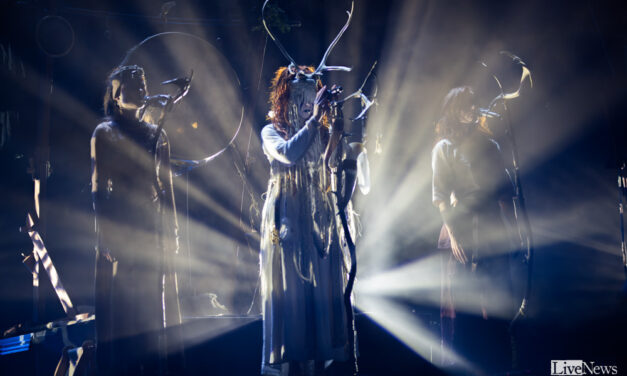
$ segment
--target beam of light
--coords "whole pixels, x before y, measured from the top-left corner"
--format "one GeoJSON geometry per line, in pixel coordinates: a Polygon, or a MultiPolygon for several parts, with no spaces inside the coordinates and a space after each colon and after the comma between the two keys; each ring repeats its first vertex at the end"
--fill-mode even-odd
{"type": "Polygon", "coordinates": [[[184,335],[183,344],[187,347],[192,347],[212,340],[250,324],[260,318],[256,317],[235,318],[229,317],[215,317],[210,319],[205,318],[204,325],[198,325],[204,321],[189,324],[183,327],[184,335]]]}
{"type": "MultiPolygon", "coordinates": [[[[383,298],[400,298],[425,306],[439,307],[441,297],[442,271],[449,259],[449,255],[438,252],[396,268],[378,273],[360,280],[356,287],[357,294],[383,298]]],[[[507,285],[498,281],[493,281],[489,276],[480,273],[464,275],[459,270],[451,288],[456,291],[464,291],[456,297],[455,306],[456,310],[480,316],[484,307],[491,316],[507,320],[512,318],[513,306],[512,302],[514,298],[508,290],[507,285]]]]}
{"type": "MultiPolygon", "coordinates": [[[[403,3],[393,14],[388,40],[379,65],[379,106],[369,116],[370,140],[379,131],[383,136],[383,152],[380,156],[370,153],[372,188],[370,195],[358,198],[357,207],[362,214],[363,238],[358,240],[359,274],[356,289],[357,305],[383,327],[428,360],[430,347],[429,334],[409,323],[418,320],[396,312],[389,301],[396,298],[433,306],[439,306],[441,264],[436,255],[418,258],[433,251],[441,222],[438,213],[431,205],[431,188],[430,151],[434,144],[433,130],[441,99],[451,87],[474,83],[480,74],[490,80],[477,62],[476,51],[496,51],[512,48],[527,52],[537,60],[531,64],[541,72],[534,79],[534,89],[526,91],[509,105],[519,147],[521,169],[537,249],[560,245],[558,250],[537,255],[545,264],[535,266],[531,308],[562,321],[567,311],[584,311],[586,306],[615,308],[615,301],[606,297],[615,295],[624,279],[618,255],[620,249],[615,175],[602,170],[603,160],[595,170],[589,166],[556,166],[539,176],[537,170],[542,169],[598,123],[594,121],[602,110],[602,97],[586,98],[590,92],[582,88],[596,87],[597,73],[583,73],[567,63],[567,56],[547,60],[548,51],[539,51],[529,39],[486,36],[477,21],[432,2],[403,3]],[[564,64],[569,66],[562,82],[551,81],[550,72],[542,63],[564,64]],[[411,246],[415,261],[396,267],[397,256],[411,246]],[[446,32],[439,23],[443,12],[447,12],[447,24],[456,24],[456,32],[446,32]],[[555,291],[569,298],[566,307],[552,303],[560,298],[555,291]],[[584,247],[591,252],[583,253],[573,247],[584,247]],[[511,47],[505,43],[523,43],[511,47]]],[[[512,30],[522,27],[524,18],[532,16],[530,8],[515,6],[508,21],[512,30]]],[[[477,294],[470,294],[455,302],[459,311],[477,314],[477,294]]],[[[507,307],[492,306],[487,308],[506,320],[507,307]]],[[[500,289],[494,289],[501,297],[492,301],[506,301],[510,294],[500,289]]],[[[506,162],[511,161],[507,144],[501,140],[506,162]]],[[[500,63],[495,58],[485,61],[490,69],[500,63]]],[[[464,287],[477,291],[478,280],[464,287]]],[[[620,98],[608,98],[606,105],[613,105],[620,98]]]]}
{"type": "Polygon", "coordinates": [[[435,364],[438,364],[438,359],[434,359],[433,354],[441,351],[442,357],[454,362],[456,366],[472,374],[476,374],[476,370],[470,362],[447,347],[441,347],[439,336],[434,335],[424,324],[421,320],[409,312],[408,308],[396,302],[392,299],[362,293],[356,303],[357,307],[382,327],[401,341],[419,355],[435,364]]]}
{"type": "MultiPolygon", "coordinates": [[[[194,248],[187,255],[186,240],[179,228],[179,252],[174,258],[174,268],[178,271],[179,285],[185,283],[189,274],[199,288],[203,286],[216,294],[220,302],[227,305],[228,310],[232,309],[231,298],[239,293],[243,285],[250,284],[254,285],[258,277],[257,259],[253,257],[247,262],[238,261],[235,248],[239,241],[224,233],[218,228],[209,227],[202,220],[190,219],[189,223],[190,243],[194,248]]],[[[46,204],[50,213],[63,213],[65,219],[70,217],[73,221],[62,221],[55,225],[54,231],[69,235],[58,239],[50,251],[53,257],[63,254],[68,249],[78,248],[88,253],[93,252],[96,237],[92,226],[86,226],[86,231],[76,231],[76,223],[87,224],[94,224],[94,213],[77,208],[70,208],[61,203],[51,202],[46,204]]],[[[115,222],[106,222],[114,235],[113,244],[123,244],[129,235],[147,244],[151,244],[154,238],[154,233],[138,228],[131,228],[115,222]]],[[[85,274],[85,264],[77,262],[58,264],[59,274],[63,276],[92,275],[92,270],[85,274]]],[[[92,284],[69,285],[68,292],[69,296],[84,298],[93,294],[92,284]]],[[[138,264],[150,265],[158,255],[153,248],[135,254],[138,264]]],[[[19,294],[16,298],[29,299],[27,295],[19,294]]],[[[252,242],[258,242],[258,238],[253,237],[252,242]]],[[[116,256],[115,250],[112,256],[116,256]]]]}
{"type": "Polygon", "coordinates": [[[424,57],[419,54],[421,24],[415,25],[417,13],[426,12],[426,19],[431,9],[419,1],[404,4],[391,27],[389,40],[385,45],[379,67],[379,106],[370,116],[368,125],[370,134],[383,132],[383,154],[378,157],[372,154],[371,165],[372,190],[369,195],[358,201],[358,210],[363,211],[364,236],[359,243],[361,259],[370,259],[360,266],[360,270],[375,272],[389,266],[393,252],[413,243],[430,232],[435,232],[438,226],[437,219],[429,215],[430,167],[430,147],[433,137],[429,119],[431,113],[414,105],[426,97],[433,98],[438,91],[421,85],[424,80],[413,67],[418,66],[424,57]]]}
{"type": "Polygon", "coordinates": [[[38,83],[46,80],[31,66],[25,63],[28,74],[33,76],[32,79],[17,81],[16,83],[21,89],[39,99],[44,103],[49,99],[51,108],[61,114],[66,118],[81,126],[92,128],[98,123],[98,120],[101,116],[97,112],[87,107],[81,100],[66,89],[58,86],[50,86],[50,91],[46,90],[42,91],[38,83]]]}
{"type": "Polygon", "coordinates": [[[421,303],[426,303],[435,306],[439,306],[440,294],[440,290],[441,254],[432,254],[432,255],[392,269],[380,272],[359,280],[359,282],[356,286],[356,293],[360,296],[363,294],[370,296],[378,296],[382,298],[389,297],[405,297],[412,296],[419,297],[421,303]]]}
{"type": "MultiPolygon", "coordinates": [[[[250,244],[258,243],[258,235],[252,222],[242,221],[238,211],[240,204],[240,190],[253,193],[259,186],[264,187],[266,179],[266,170],[246,171],[240,147],[235,143],[221,158],[204,167],[191,173],[195,178],[190,181],[189,199],[211,218],[190,218],[189,224],[190,242],[193,246],[193,260],[188,260],[182,252],[175,258],[175,267],[182,280],[188,272],[194,276],[198,293],[215,292],[218,300],[233,312],[233,298],[246,292],[249,285],[253,286],[258,278],[258,266],[256,257],[238,260],[236,246],[242,245],[242,239],[223,228],[231,227],[249,235],[250,244]],[[242,178],[248,179],[246,188],[242,188],[242,178]]],[[[194,132],[189,143],[175,145],[180,150],[192,151],[200,154],[212,150],[201,141],[208,139],[213,140],[230,139],[242,116],[242,102],[238,88],[226,84],[230,78],[225,69],[212,60],[205,60],[203,65],[213,73],[213,81],[207,85],[213,85],[218,93],[195,103],[199,108],[211,106],[216,109],[212,116],[195,119],[196,127],[186,125],[188,130],[194,132]]],[[[57,218],[49,218],[49,229],[66,235],[53,234],[59,241],[51,244],[53,257],[70,249],[78,249],[86,253],[92,253],[96,235],[91,231],[75,231],[80,226],[92,231],[94,216],[91,206],[82,209],[67,207],[67,202],[46,199],[44,213],[58,213],[72,220],[60,222],[57,218]]],[[[80,96],[69,87],[56,84],[50,98],[50,106],[57,116],[51,123],[53,128],[55,119],[62,118],[84,129],[91,130],[102,120],[101,108],[89,108],[80,96]]],[[[86,58],[68,60],[67,66],[75,70],[82,81],[94,83],[95,91],[102,92],[103,72],[108,72],[121,60],[121,56],[114,59],[93,59],[93,47],[78,44],[72,54],[86,58]],[[85,61],[93,62],[89,69],[85,69],[85,61]],[[115,60],[114,65],[108,66],[110,60],[115,60]]],[[[186,343],[202,342],[237,328],[244,324],[224,321],[187,334],[186,343]]],[[[111,222],[115,238],[112,242],[119,244],[129,237],[140,243],[153,244],[154,234],[139,228],[128,228],[111,222]]],[[[21,90],[44,102],[50,94],[35,83],[46,81],[29,65],[25,71],[32,76],[27,80],[16,81],[21,90]]],[[[130,31],[134,26],[112,20],[113,40],[122,45],[131,46],[138,42],[130,31]]],[[[86,271],[85,262],[70,262],[59,266],[61,278],[65,275],[93,277],[93,270],[86,271]]],[[[181,70],[189,68],[185,60],[199,52],[174,50],[162,57],[172,59],[181,70]]],[[[68,287],[67,296],[84,298],[93,294],[93,284],[80,283],[68,287]]],[[[137,252],[137,262],[142,265],[153,265],[158,253],[153,249],[137,252]]],[[[124,150],[130,158],[148,158],[139,145],[129,144],[129,150],[124,150]]],[[[187,193],[184,178],[175,178],[174,189],[179,199],[187,193]]],[[[172,123],[165,126],[171,140],[179,124],[172,123]]],[[[182,222],[184,202],[177,200],[179,223],[182,222]]],[[[138,192],[136,197],[127,197],[133,202],[145,201],[138,192]]],[[[261,150],[256,137],[250,148],[261,150]]],[[[88,180],[88,172],[83,169],[83,183],[88,180]]],[[[24,294],[14,291],[18,299],[24,298],[24,294]]],[[[198,28],[198,35],[206,34],[206,30],[198,28]]],[[[242,127],[253,127],[248,120],[242,127]]],[[[59,154],[70,152],[59,147],[59,154]]],[[[59,161],[52,160],[52,165],[62,172],[55,164],[59,161]]],[[[150,161],[144,160],[143,165],[151,165],[150,161]]],[[[60,184],[58,179],[49,184],[60,184]]],[[[59,281],[54,275],[53,282],[59,281]]]]}
{"type": "MultiPolygon", "coordinates": [[[[180,251],[176,263],[181,287],[187,281],[194,292],[194,297],[213,296],[217,302],[226,306],[227,313],[234,312],[234,301],[236,297],[248,293],[246,286],[253,285],[258,276],[258,268],[256,260],[241,263],[235,249],[243,241],[227,228],[238,229],[243,233],[252,234],[251,242],[258,243],[258,235],[252,225],[242,222],[238,211],[240,190],[247,190],[241,184],[242,175],[237,171],[245,169],[242,163],[239,146],[241,133],[231,148],[207,165],[190,172],[185,182],[186,176],[175,178],[175,191],[178,199],[177,206],[181,226],[185,223],[185,233],[181,232],[180,251]],[[185,196],[191,206],[193,215],[184,220],[185,205],[181,200],[185,196]]],[[[219,63],[217,55],[210,55],[200,62],[202,66],[193,66],[195,78],[189,95],[180,103],[178,111],[196,113],[203,108],[211,108],[207,116],[193,118],[194,128],[182,128],[184,124],[173,121],[166,125],[172,144],[173,157],[179,153],[189,153],[184,155],[206,156],[217,143],[228,141],[241,120],[242,112],[240,93],[231,81],[229,68],[219,63]],[[203,82],[198,80],[203,70],[208,72],[205,76],[211,82],[203,82]],[[212,88],[209,93],[201,92],[199,98],[198,89],[212,88]]],[[[189,346],[207,341],[240,327],[245,322],[216,319],[199,330],[185,331],[185,345],[189,346]]],[[[174,71],[186,72],[200,51],[186,50],[183,45],[169,45],[164,55],[174,71]]],[[[198,35],[206,34],[206,30],[199,29],[198,35]]],[[[250,123],[246,121],[241,127],[251,127],[250,123]]],[[[168,72],[159,72],[164,77],[168,72]]]]}
{"type": "MultiPolygon", "coordinates": [[[[80,126],[92,129],[97,125],[103,115],[100,113],[101,109],[93,109],[86,106],[80,93],[71,92],[69,88],[60,87],[55,81],[50,81],[50,91],[41,89],[39,83],[48,81],[34,66],[24,63],[25,80],[17,80],[16,84],[23,90],[45,103],[49,95],[52,109],[63,115],[67,119],[80,126]]],[[[63,60],[63,64],[72,70],[76,79],[82,82],[102,83],[106,77],[100,76],[101,72],[110,72],[120,61],[115,61],[114,65],[109,64],[109,59],[94,59],[94,51],[92,46],[82,45],[83,40],[79,38],[71,52],[72,59],[67,58],[63,60]],[[89,61],[89,70],[85,66],[85,61],[89,61]]],[[[116,44],[131,46],[136,39],[128,29],[118,20],[108,18],[107,23],[109,29],[117,31],[113,37],[116,44]]],[[[104,88],[98,88],[98,92],[104,92],[104,88]]]]}
{"type": "MultiPolygon", "coordinates": [[[[385,259],[401,246],[424,237],[437,237],[433,230],[438,228],[440,220],[435,210],[429,206],[430,188],[429,152],[434,142],[433,125],[441,98],[451,86],[472,82],[482,69],[473,56],[470,45],[462,42],[472,40],[474,33],[479,33],[480,27],[474,28],[470,19],[460,19],[467,27],[468,35],[445,43],[443,33],[433,33],[434,25],[430,18],[443,10],[431,3],[425,5],[417,2],[402,5],[397,13],[393,13],[395,19],[379,69],[380,94],[378,110],[369,116],[370,131],[379,130],[383,133],[383,153],[378,159],[371,160],[373,188],[371,195],[360,200],[358,208],[363,211],[364,237],[360,243],[362,257],[376,261],[374,267],[386,265],[385,259]]],[[[528,172],[560,151],[586,128],[576,125],[574,133],[547,128],[546,136],[538,138],[536,133],[518,132],[523,137],[521,154],[523,173],[528,172]]],[[[583,109],[583,117],[562,119],[563,111],[544,111],[541,101],[547,99],[541,88],[524,93],[531,100],[511,104],[515,112],[521,114],[517,124],[553,124],[561,128],[584,123],[595,114],[596,107],[590,106],[583,109]],[[517,110],[516,105],[525,105],[524,110],[517,110]]],[[[488,50],[500,50],[503,42],[490,38],[476,44],[488,50]]],[[[582,85],[581,81],[573,80],[562,90],[574,92],[568,85],[582,85]]],[[[547,219],[533,218],[548,225],[554,218],[550,215],[547,219]]],[[[486,60],[489,67],[497,65],[496,57],[486,60]]],[[[584,207],[578,203],[572,209],[582,211],[584,207]]],[[[560,103],[551,107],[556,109],[570,104],[560,103]]],[[[592,76],[583,78],[585,83],[596,79],[592,76]]],[[[586,226],[575,226],[573,232],[586,226]]],[[[512,24],[520,21],[517,14],[512,24]]],[[[492,79],[482,72],[488,82],[492,79]]],[[[366,269],[374,266],[369,262],[366,269]]]]}
{"type": "MultiPolygon", "coordinates": [[[[235,195],[227,195],[230,201],[220,200],[208,193],[207,187],[215,188],[218,187],[218,192],[228,192],[237,186],[239,180],[234,176],[221,169],[215,169],[211,164],[206,167],[209,171],[201,176],[200,182],[195,184],[190,184],[188,192],[182,179],[175,179],[175,189],[177,196],[182,197],[186,194],[196,203],[200,204],[223,222],[237,227],[241,226],[243,231],[254,234],[255,230],[245,223],[240,223],[239,213],[235,212],[233,205],[236,199],[235,195]]],[[[178,202],[178,210],[181,214],[183,210],[183,202],[178,202]]]]}
{"type": "MultiPolygon", "coordinates": [[[[379,313],[369,314],[381,325],[428,360],[427,344],[435,345],[439,342],[423,330],[407,323],[408,319],[401,314],[393,311],[394,306],[387,301],[395,297],[435,306],[440,305],[441,265],[440,255],[434,254],[399,267],[390,269],[397,255],[409,247],[423,247],[413,250],[415,256],[433,251],[441,223],[440,216],[431,203],[431,179],[430,152],[435,142],[434,126],[441,99],[451,87],[468,84],[480,74],[489,78],[473,56],[473,38],[481,39],[480,27],[474,27],[471,20],[464,18],[453,20],[463,26],[465,35],[454,38],[440,32],[437,23],[444,9],[431,2],[402,3],[392,14],[389,33],[379,65],[379,107],[370,115],[368,126],[371,137],[379,131],[383,136],[383,153],[378,157],[372,153],[371,166],[372,189],[369,195],[358,199],[357,209],[362,212],[363,236],[358,245],[360,278],[356,286],[358,306],[366,312],[376,309],[380,300],[379,313]]],[[[475,292],[456,300],[456,308],[463,312],[480,314],[477,302],[481,288],[487,281],[475,279],[458,281],[454,288],[465,287],[475,292]]],[[[504,318],[510,318],[505,302],[512,299],[508,292],[495,286],[490,293],[501,297],[489,300],[495,305],[486,308],[494,315],[504,318]]],[[[490,40],[479,47],[494,48],[496,41],[490,40]]],[[[489,66],[495,65],[494,60],[487,60],[489,66]]],[[[500,234],[485,234],[493,238],[500,234]]]]}
{"type": "MultiPolygon", "coordinates": [[[[357,201],[365,236],[359,241],[360,280],[355,288],[360,296],[357,305],[381,325],[428,360],[428,350],[438,346],[438,340],[390,298],[399,296],[423,303],[438,305],[440,265],[435,255],[422,258],[398,268],[390,269],[399,253],[415,246],[415,254],[430,252],[442,222],[430,199],[430,150],[434,143],[433,124],[441,98],[451,87],[467,83],[467,77],[476,74],[482,68],[470,68],[474,48],[501,50],[501,42],[490,38],[481,44],[473,42],[485,37],[468,17],[450,14],[449,24],[456,24],[455,33],[433,32],[442,28],[437,20],[444,8],[433,2],[402,2],[390,17],[388,36],[379,66],[380,104],[370,115],[371,142],[378,131],[383,135],[383,154],[377,158],[372,152],[372,189],[370,195],[357,201]]],[[[242,163],[241,148],[242,141],[240,136],[232,150],[235,163],[219,160],[203,169],[200,177],[190,183],[189,198],[217,220],[252,234],[254,244],[259,240],[253,224],[244,224],[238,212],[241,195],[249,191],[251,195],[259,194],[267,179],[267,169],[249,169],[248,159],[242,163]],[[240,191],[242,175],[249,186],[240,191]],[[234,173],[234,165],[241,169],[241,174],[234,173]]],[[[579,93],[578,102],[590,94],[580,90],[574,80],[549,96],[538,95],[519,115],[521,123],[543,123],[548,131],[541,138],[529,131],[522,138],[523,173],[528,173],[564,149],[567,144],[584,130],[583,126],[568,127],[573,123],[581,124],[595,114],[586,107],[583,118],[562,117],[570,103],[553,104],[548,101],[566,92],[579,93]]],[[[211,282],[220,295],[234,294],[239,287],[234,281],[233,255],[229,251],[239,242],[229,234],[199,219],[192,218],[188,229],[195,256],[191,264],[178,257],[177,269],[212,276],[211,282]]],[[[565,239],[611,254],[617,253],[607,241],[595,239],[604,233],[601,226],[613,227],[612,221],[594,223],[600,216],[585,217],[584,213],[597,212],[593,200],[584,200],[555,212],[533,217],[534,232],[539,234],[540,245],[549,245],[565,239]]],[[[211,104],[224,110],[217,112],[215,117],[194,119],[199,128],[192,129],[186,124],[187,132],[208,132],[218,138],[228,138],[233,125],[238,122],[239,106],[232,91],[224,95],[211,96],[211,104]]],[[[55,87],[54,109],[82,126],[94,127],[101,115],[85,107],[78,96],[55,87]]],[[[93,50],[86,48],[80,51],[90,58],[72,60],[75,70],[90,82],[101,83],[104,77],[90,77],[97,72],[111,69],[84,69],[84,61],[92,61],[93,50]]],[[[115,43],[132,47],[138,40],[124,29],[134,27],[119,21],[113,25],[115,43]]],[[[353,24],[346,35],[362,41],[367,38],[368,29],[357,27],[366,22],[358,3],[353,24]]],[[[194,51],[173,51],[166,58],[174,60],[181,70],[188,70],[185,57],[194,55],[194,51]]],[[[190,335],[191,341],[202,341],[225,331],[209,329],[190,335]]],[[[257,278],[257,263],[245,263],[237,273],[257,278]]],[[[179,148],[203,152],[205,144],[193,140],[179,148]]],[[[360,57],[359,43],[341,43],[353,57],[360,57]]],[[[152,235],[137,229],[120,229],[120,237],[127,231],[147,239],[152,235]]],[[[155,7],[149,2],[141,2],[145,14],[155,14],[155,7]]],[[[177,196],[184,194],[182,178],[174,180],[177,196]]],[[[79,221],[93,222],[92,212],[74,217],[79,221]]],[[[41,96],[39,87],[24,86],[25,91],[41,96]]],[[[197,35],[206,35],[208,30],[199,26],[193,31],[197,35]]],[[[520,14],[511,23],[519,22],[530,14],[520,14]]],[[[363,78],[349,75],[348,81],[360,82],[363,78]]],[[[345,15],[339,11],[333,14],[339,22],[345,15]]],[[[179,124],[167,129],[169,134],[177,132],[179,124]]],[[[179,218],[183,210],[182,202],[177,201],[179,218]]],[[[337,30],[329,28],[327,37],[333,37],[337,30]]],[[[250,148],[260,150],[258,138],[250,148]]],[[[142,254],[139,259],[146,260],[153,255],[142,254]]],[[[460,309],[465,310],[465,302],[461,300],[460,309]]],[[[584,77],[591,83],[596,77],[584,77]]],[[[74,264],[68,269],[84,267],[74,264]]],[[[107,64],[97,60],[97,66],[107,64]]],[[[460,363],[471,366],[458,357],[460,363]]],[[[244,126],[253,128],[249,121],[244,126]]],[[[591,171],[590,176],[600,176],[591,171]]],[[[374,150],[372,141],[368,146],[374,150]]]]}
{"type": "Polygon", "coordinates": [[[608,254],[616,254],[616,250],[619,245],[618,239],[613,242],[609,242],[605,235],[606,229],[614,227],[618,217],[618,210],[614,207],[609,208],[599,205],[599,199],[592,199],[586,200],[573,207],[565,208],[560,212],[547,214],[533,219],[533,228],[534,234],[537,234],[535,242],[537,246],[547,246],[561,242],[569,242],[582,245],[608,254]],[[615,209],[615,216],[600,216],[593,219],[592,214],[599,211],[607,212],[615,209]]]}

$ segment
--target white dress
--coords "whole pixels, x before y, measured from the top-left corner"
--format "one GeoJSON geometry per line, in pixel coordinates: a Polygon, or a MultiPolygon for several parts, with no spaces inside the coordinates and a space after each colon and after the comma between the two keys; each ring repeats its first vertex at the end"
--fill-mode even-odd
{"type": "Polygon", "coordinates": [[[321,360],[345,360],[348,356],[346,313],[343,297],[346,280],[348,251],[344,247],[343,235],[337,211],[335,196],[323,186],[322,171],[322,155],[325,147],[321,135],[322,130],[310,131],[306,126],[292,133],[287,140],[269,123],[261,132],[264,151],[271,165],[271,174],[262,216],[260,261],[263,320],[263,349],[262,370],[269,365],[292,361],[321,360]]]}

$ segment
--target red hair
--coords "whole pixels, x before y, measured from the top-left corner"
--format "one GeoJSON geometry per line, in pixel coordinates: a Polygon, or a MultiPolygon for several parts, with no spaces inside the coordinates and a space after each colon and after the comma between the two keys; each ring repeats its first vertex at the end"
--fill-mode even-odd
{"type": "MultiPolygon", "coordinates": [[[[314,72],[315,68],[311,66],[298,66],[296,71],[291,70],[287,67],[281,67],[275,72],[271,82],[269,103],[272,116],[268,115],[267,119],[271,121],[276,129],[285,135],[288,135],[288,128],[292,127],[289,122],[288,115],[288,104],[290,96],[290,83],[296,76],[298,72],[309,74],[314,72]]],[[[325,114],[321,120],[321,124],[328,128],[328,120],[325,114]]],[[[316,89],[319,90],[323,85],[319,78],[316,78],[316,89]]]]}

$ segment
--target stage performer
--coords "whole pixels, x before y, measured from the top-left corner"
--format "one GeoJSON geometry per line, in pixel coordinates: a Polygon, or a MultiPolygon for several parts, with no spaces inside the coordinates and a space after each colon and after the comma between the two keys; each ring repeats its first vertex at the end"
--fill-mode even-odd
{"type": "MultiPolygon", "coordinates": [[[[327,108],[327,90],[316,76],[306,77],[315,70],[311,67],[290,65],[277,70],[271,84],[269,124],[261,130],[263,150],[270,163],[270,178],[262,215],[260,260],[263,321],[263,347],[262,374],[318,375],[324,373],[325,361],[348,359],[347,321],[343,294],[346,282],[347,254],[335,196],[330,187],[331,177],[328,168],[323,168],[323,158],[329,137],[329,122],[333,122],[327,108]]],[[[336,164],[342,153],[340,145],[330,157],[331,165],[336,164]]]]}
{"type": "MultiPolygon", "coordinates": [[[[140,110],[147,93],[144,71],[140,66],[120,66],[109,75],[104,100],[105,120],[96,127],[91,140],[92,175],[91,181],[97,233],[95,301],[98,368],[101,374],[116,375],[157,375],[167,372],[159,366],[165,353],[180,345],[179,338],[165,338],[164,327],[181,324],[173,259],[178,250],[177,225],[170,160],[170,149],[165,130],[156,135],[158,127],[139,118],[140,110]]],[[[169,365],[175,369],[181,365],[169,365]]]]}
{"type": "Polygon", "coordinates": [[[441,316],[442,343],[444,348],[453,344],[455,329],[456,306],[462,299],[473,306],[467,308],[479,311],[485,320],[497,310],[501,313],[511,314],[514,306],[511,297],[511,281],[509,273],[509,253],[512,247],[505,218],[512,218],[512,200],[514,192],[498,145],[478,120],[474,92],[469,86],[453,88],[444,98],[439,119],[436,124],[436,136],[438,140],[432,151],[432,202],[439,210],[444,223],[437,246],[449,252],[444,258],[442,276],[441,316]]]}

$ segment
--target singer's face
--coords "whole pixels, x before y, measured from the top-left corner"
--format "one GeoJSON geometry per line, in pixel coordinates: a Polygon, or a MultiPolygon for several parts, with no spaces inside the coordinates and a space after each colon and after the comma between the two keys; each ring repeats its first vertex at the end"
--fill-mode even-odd
{"type": "Polygon", "coordinates": [[[299,119],[304,121],[310,118],[313,112],[313,106],[316,96],[316,82],[312,79],[296,79],[291,82],[290,93],[290,98],[289,100],[290,104],[296,106],[299,119]]]}
{"type": "Polygon", "coordinates": [[[142,105],[144,98],[147,94],[147,90],[146,85],[144,80],[140,78],[136,78],[127,81],[121,85],[120,90],[120,94],[118,100],[118,105],[121,109],[130,110],[134,110],[138,108],[142,105]]]}
{"type": "Polygon", "coordinates": [[[460,123],[467,124],[474,123],[476,120],[476,107],[473,103],[465,108],[462,108],[459,112],[458,119],[460,123]]]}

